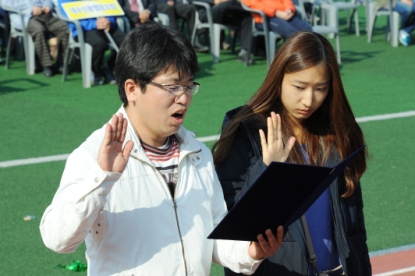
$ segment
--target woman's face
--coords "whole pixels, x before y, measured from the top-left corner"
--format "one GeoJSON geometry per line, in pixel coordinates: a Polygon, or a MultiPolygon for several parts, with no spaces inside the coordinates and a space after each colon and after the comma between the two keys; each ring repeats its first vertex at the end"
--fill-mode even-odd
{"type": "Polygon", "coordinates": [[[289,116],[300,124],[306,119],[310,117],[323,103],[328,93],[330,85],[330,76],[324,63],[320,63],[319,65],[294,73],[286,73],[283,78],[282,85],[281,99],[284,106],[287,111],[289,116]]]}

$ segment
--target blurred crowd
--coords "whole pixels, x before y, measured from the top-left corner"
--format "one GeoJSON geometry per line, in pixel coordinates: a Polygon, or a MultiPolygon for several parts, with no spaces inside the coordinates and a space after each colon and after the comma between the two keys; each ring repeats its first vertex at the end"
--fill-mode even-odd
{"type": "MultiPolygon", "coordinates": [[[[82,19],[78,21],[81,25],[85,42],[92,46],[91,80],[93,85],[115,84],[114,67],[117,51],[128,32],[132,28],[150,21],[154,21],[168,25],[183,32],[191,41],[195,51],[207,53],[211,52],[209,41],[209,33],[204,23],[211,22],[233,27],[232,31],[226,32],[222,31],[220,38],[220,48],[229,49],[236,38],[240,41],[240,48],[236,58],[240,61],[251,65],[255,62],[253,54],[257,49],[253,47],[254,51],[250,51],[253,43],[251,38],[252,28],[263,30],[263,18],[257,14],[252,14],[248,9],[255,9],[263,12],[267,18],[269,30],[278,34],[284,40],[299,30],[312,30],[312,4],[308,3],[304,10],[306,14],[302,14],[296,7],[298,0],[199,0],[194,2],[190,0],[117,0],[124,13],[123,20],[119,21],[116,17],[109,16],[105,17],[82,19]],[[109,50],[111,51],[109,55],[104,54],[109,50]],[[233,39],[227,39],[230,34],[233,39]]],[[[75,0],[0,0],[0,30],[1,52],[0,58],[5,56],[9,34],[11,27],[18,30],[25,28],[33,40],[35,47],[37,65],[36,70],[43,73],[46,78],[63,72],[65,52],[71,39],[77,41],[79,36],[75,24],[64,19],[67,15],[61,4],[78,1],[75,0]],[[12,10],[20,10],[24,17],[24,20],[12,10]]],[[[399,40],[402,45],[407,46],[411,45],[411,34],[415,28],[415,8],[413,0],[375,0],[377,12],[388,8],[391,2],[394,10],[399,13],[401,21],[399,31],[399,40]]],[[[19,43],[14,38],[10,46],[16,55],[19,49],[19,43]]]]}

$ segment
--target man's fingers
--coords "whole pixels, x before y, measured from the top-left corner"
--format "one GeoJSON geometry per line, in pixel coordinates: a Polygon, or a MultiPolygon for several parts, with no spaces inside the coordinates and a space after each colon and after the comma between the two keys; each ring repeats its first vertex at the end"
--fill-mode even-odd
{"type": "Polygon", "coordinates": [[[262,250],[266,253],[266,250],[263,249],[266,249],[268,246],[267,241],[265,239],[262,234],[259,234],[257,237],[258,242],[262,250]]]}
{"type": "Polygon", "coordinates": [[[112,127],[108,122],[105,127],[105,131],[104,138],[102,144],[102,145],[107,146],[111,143],[112,139],[112,127]]]}
{"type": "Polygon", "coordinates": [[[268,242],[264,244],[262,243],[261,242],[261,247],[267,257],[277,253],[282,244],[283,234],[283,227],[279,226],[277,229],[275,237],[274,235],[270,229],[267,229],[265,232],[268,242]]]}
{"type": "Polygon", "coordinates": [[[127,129],[127,125],[128,123],[126,118],[125,117],[122,121],[122,127],[121,136],[119,140],[120,143],[123,143],[125,139],[127,129]]]}
{"type": "Polygon", "coordinates": [[[120,141],[120,138],[122,133],[124,120],[123,121],[123,116],[120,112],[116,117],[117,117],[116,127],[115,131],[116,129],[114,140],[116,141],[120,141]]]}
{"type": "Polygon", "coordinates": [[[277,229],[277,242],[279,248],[282,244],[283,236],[283,227],[281,226],[280,225],[277,229]]]}
{"type": "Polygon", "coordinates": [[[134,142],[130,140],[130,141],[127,142],[124,147],[122,154],[125,160],[128,160],[129,157],[134,145],[134,142]]]}

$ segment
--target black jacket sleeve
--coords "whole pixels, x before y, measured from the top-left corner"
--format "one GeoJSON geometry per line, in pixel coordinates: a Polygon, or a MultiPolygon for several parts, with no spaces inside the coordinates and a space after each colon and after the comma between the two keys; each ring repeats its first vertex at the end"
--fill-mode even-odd
{"type": "Polygon", "coordinates": [[[359,184],[355,189],[353,194],[355,198],[356,202],[356,209],[359,228],[360,245],[359,247],[362,251],[362,261],[361,259],[362,264],[363,274],[362,275],[366,276],[372,275],[370,259],[367,244],[367,238],[364,219],[363,208],[363,200],[361,187],[360,182],[359,184]]]}
{"type": "Polygon", "coordinates": [[[239,132],[232,146],[232,148],[227,160],[218,166],[216,166],[216,170],[223,189],[225,199],[227,204],[228,210],[235,204],[265,169],[266,167],[262,160],[262,156],[257,156],[253,148],[253,144],[248,134],[240,127],[239,132]]]}

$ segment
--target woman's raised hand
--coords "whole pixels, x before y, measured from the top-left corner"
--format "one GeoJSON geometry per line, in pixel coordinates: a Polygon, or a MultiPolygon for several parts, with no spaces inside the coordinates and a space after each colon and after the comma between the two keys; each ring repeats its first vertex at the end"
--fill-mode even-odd
{"type": "Polygon", "coordinates": [[[123,148],[123,144],[126,134],[127,125],[127,121],[120,112],[118,115],[113,115],[111,122],[111,124],[107,123],[105,129],[105,133],[103,141],[99,150],[98,157],[98,163],[102,170],[112,172],[122,173],[127,165],[130,154],[134,144],[132,141],[128,141],[123,148]]]}
{"type": "Polygon", "coordinates": [[[271,116],[267,118],[267,140],[265,137],[265,132],[261,129],[259,130],[260,134],[261,143],[262,149],[263,162],[268,166],[272,161],[279,162],[284,162],[286,161],[293,146],[295,142],[295,138],[292,136],[289,138],[284,149],[284,144],[282,138],[281,123],[281,119],[279,115],[274,112],[271,112],[271,116]]]}

